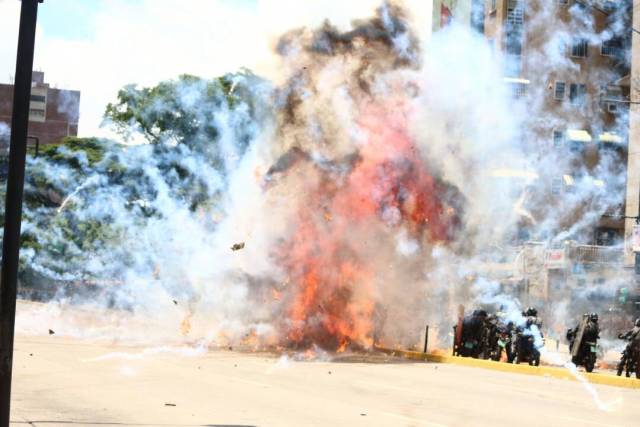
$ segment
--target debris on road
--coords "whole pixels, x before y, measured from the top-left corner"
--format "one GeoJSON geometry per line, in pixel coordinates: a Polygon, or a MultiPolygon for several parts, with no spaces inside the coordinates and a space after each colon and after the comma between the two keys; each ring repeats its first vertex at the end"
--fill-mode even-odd
{"type": "Polygon", "coordinates": [[[176,300],[172,300],[174,304],[174,305],[178,305],[178,302],[176,300]]]}
{"type": "Polygon", "coordinates": [[[165,403],[164,406],[176,407],[177,405],[173,403],[165,403]]]}
{"type": "Polygon", "coordinates": [[[49,334],[50,335],[54,335],[55,333],[56,332],[51,329],[48,330],[49,334]]]}

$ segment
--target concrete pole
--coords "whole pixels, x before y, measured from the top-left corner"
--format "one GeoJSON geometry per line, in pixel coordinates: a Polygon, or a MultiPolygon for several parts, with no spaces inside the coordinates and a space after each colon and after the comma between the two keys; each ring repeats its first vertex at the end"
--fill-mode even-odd
{"type": "Polygon", "coordinates": [[[16,66],[10,145],[6,201],[1,282],[0,293],[0,427],[9,427],[10,415],[12,365],[19,256],[21,220],[29,111],[38,3],[44,0],[22,0],[16,66]]]}
{"type": "MultiPolygon", "coordinates": [[[[627,179],[625,217],[636,217],[640,214],[639,210],[640,206],[640,104],[640,50],[640,34],[636,31],[632,31],[632,62],[630,84],[629,127],[628,150],[627,179]]],[[[636,222],[634,218],[626,218],[625,223],[625,242],[624,265],[631,268],[635,262],[635,255],[632,249],[631,241],[634,226],[636,222]]],[[[633,23],[632,27],[636,29],[640,28],[640,3],[633,1],[633,23]]]]}

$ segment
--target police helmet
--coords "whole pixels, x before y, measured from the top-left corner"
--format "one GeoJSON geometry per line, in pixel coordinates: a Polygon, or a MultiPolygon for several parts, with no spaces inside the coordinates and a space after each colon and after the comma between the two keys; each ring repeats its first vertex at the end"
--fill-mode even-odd
{"type": "Polygon", "coordinates": [[[640,318],[637,318],[635,321],[635,325],[636,327],[640,327],[640,318]]]}
{"type": "Polygon", "coordinates": [[[526,311],[526,316],[537,316],[537,310],[535,308],[531,307],[528,307],[526,311]]]}
{"type": "Polygon", "coordinates": [[[591,321],[595,322],[599,322],[598,321],[599,318],[597,313],[591,313],[589,317],[591,321]]]}

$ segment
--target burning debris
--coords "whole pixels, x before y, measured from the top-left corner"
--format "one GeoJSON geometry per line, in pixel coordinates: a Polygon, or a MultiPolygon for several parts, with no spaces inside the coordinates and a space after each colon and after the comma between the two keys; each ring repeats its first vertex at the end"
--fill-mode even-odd
{"type": "Polygon", "coordinates": [[[237,251],[243,249],[244,249],[245,245],[244,241],[239,243],[236,243],[231,246],[231,250],[233,251],[237,251]]]}

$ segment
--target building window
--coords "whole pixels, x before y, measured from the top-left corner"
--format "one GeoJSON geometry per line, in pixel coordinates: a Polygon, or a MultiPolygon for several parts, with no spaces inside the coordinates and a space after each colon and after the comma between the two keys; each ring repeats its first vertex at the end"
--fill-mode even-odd
{"type": "Polygon", "coordinates": [[[558,0],[558,4],[561,6],[565,6],[568,5],[568,0],[558,0]]]}
{"type": "Polygon", "coordinates": [[[39,102],[43,103],[46,102],[46,97],[42,95],[34,95],[32,94],[30,98],[31,101],[35,102],[39,102]]]}
{"type": "Polygon", "coordinates": [[[552,194],[556,195],[560,194],[562,190],[563,182],[562,178],[553,178],[552,181],[551,186],[551,190],[552,194]]]}
{"type": "Polygon", "coordinates": [[[601,45],[601,56],[617,56],[620,54],[622,47],[622,43],[621,39],[617,38],[613,38],[608,40],[603,41],[601,45]]]}
{"type": "Polygon", "coordinates": [[[30,109],[30,116],[40,117],[44,117],[45,113],[45,111],[40,109],[30,109]]]}
{"type": "Polygon", "coordinates": [[[566,86],[565,82],[557,81],[555,83],[554,98],[557,100],[563,100],[565,96],[565,90],[566,86]]]}
{"type": "Polygon", "coordinates": [[[516,55],[518,56],[522,54],[523,39],[524,29],[523,30],[524,22],[524,8],[521,1],[517,0],[508,0],[507,6],[506,33],[506,52],[511,55],[516,55]]]}
{"type": "Polygon", "coordinates": [[[595,244],[599,246],[612,246],[616,244],[616,232],[614,229],[604,228],[599,228],[595,230],[595,244]]]}
{"type": "Polygon", "coordinates": [[[513,97],[517,98],[521,98],[525,96],[527,92],[527,89],[526,84],[522,83],[515,83],[513,84],[512,85],[512,91],[513,97]]]}
{"type": "Polygon", "coordinates": [[[600,7],[606,12],[611,13],[615,11],[621,7],[623,3],[615,0],[605,0],[601,3],[600,7]]]}
{"type": "Polygon", "coordinates": [[[575,39],[572,45],[571,50],[571,56],[573,57],[585,58],[587,55],[588,44],[586,39],[575,39]]]}
{"type": "Polygon", "coordinates": [[[554,130],[553,133],[553,141],[554,147],[558,148],[562,147],[564,140],[564,131],[554,130]]]}
{"type": "Polygon", "coordinates": [[[491,0],[491,7],[490,11],[495,11],[496,9],[496,0],[491,0]]]}
{"type": "Polygon", "coordinates": [[[628,100],[623,94],[621,86],[610,85],[608,86],[601,86],[601,102],[600,104],[603,109],[609,113],[614,114],[619,113],[622,108],[628,100]]]}
{"type": "Polygon", "coordinates": [[[477,31],[481,34],[484,34],[484,29],[485,7],[485,0],[472,0],[471,5],[471,27],[477,31]]]}
{"type": "Polygon", "coordinates": [[[574,105],[583,105],[586,97],[586,84],[576,84],[572,83],[570,86],[569,96],[570,102],[574,105]]]}

